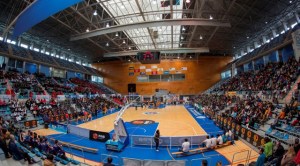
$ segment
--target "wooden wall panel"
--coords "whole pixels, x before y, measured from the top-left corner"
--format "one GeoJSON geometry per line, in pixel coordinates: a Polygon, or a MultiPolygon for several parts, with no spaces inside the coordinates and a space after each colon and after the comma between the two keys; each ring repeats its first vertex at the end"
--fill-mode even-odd
{"type": "Polygon", "coordinates": [[[104,78],[104,83],[108,86],[114,89],[122,94],[128,94],[128,83],[136,83],[136,87],[137,93],[144,95],[152,95],[155,93],[155,89],[167,89],[173,93],[180,94],[196,94],[207,89],[213,85],[221,79],[220,74],[226,65],[229,61],[230,63],[231,57],[210,57],[199,57],[199,60],[192,60],[188,61],[176,60],[170,61],[162,60],[160,64],[147,64],[133,63],[115,62],[97,63],[93,64],[101,73],[104,78]],[[164,68],[164,70],[174,67],[179,70],[183,67],[187,67],[187,71],[180,71],[185,74],[186,78],[184,81],[168,82],[157,82],[145,83],[137,82],[137,76],[141,73],[135,73],[134,76],[129,76],[129,71],[130,73],[129,67],[134,67],[132,68],[138,69],[142,66],[146,66],[146,68],[150,68],[154,65],[160,68],[164,68]]]}

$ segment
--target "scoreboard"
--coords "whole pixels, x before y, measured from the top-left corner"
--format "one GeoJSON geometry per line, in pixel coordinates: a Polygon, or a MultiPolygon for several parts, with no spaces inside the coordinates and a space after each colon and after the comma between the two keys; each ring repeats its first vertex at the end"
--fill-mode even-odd
{"type": "Polygon", "coordinates": [[[160,63],[160,52],[155,52],[148,51],[144,52],[141,52],[137,53],[137,60],[138,60],[143,64],[151,64],[160,63]]]}

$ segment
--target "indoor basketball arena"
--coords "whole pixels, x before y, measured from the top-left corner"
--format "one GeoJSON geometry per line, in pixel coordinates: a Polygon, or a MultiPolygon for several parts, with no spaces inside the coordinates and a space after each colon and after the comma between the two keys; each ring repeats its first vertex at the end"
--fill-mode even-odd
{"type": "Polygon", "coordinates": [[[0,166],[77,166],[224,166],[300,166],[300,93],[300,27],[300,0],[0,0],[0,166]]]}

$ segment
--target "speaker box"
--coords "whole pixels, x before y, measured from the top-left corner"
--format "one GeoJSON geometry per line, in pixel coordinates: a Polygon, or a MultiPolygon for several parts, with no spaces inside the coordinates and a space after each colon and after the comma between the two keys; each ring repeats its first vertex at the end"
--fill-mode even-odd
{"type": "Polygon", "coordinates": [[[136,92],[136,84],[128,84],[128,92],[136,92]]]}

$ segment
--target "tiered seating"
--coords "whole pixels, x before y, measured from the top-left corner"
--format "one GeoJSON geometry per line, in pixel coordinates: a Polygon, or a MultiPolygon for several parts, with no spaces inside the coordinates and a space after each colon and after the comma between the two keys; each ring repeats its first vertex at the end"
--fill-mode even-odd
{"type": "Polygon", "coordinates": [[[15,71],[9,71],[5,73],[5,78],[9,79],[11,81],[13,90],[10,94],[15,95],[15,93],[19,93],[19,97],[27,97],[27,99],[30,92],[34,92],[37,94],[43,94],[43,90],[42,89],[38,84],[37,80],[33,77],[32,76],[25,73],[22,73],[22,74],[15,71]]]}
{"type": "Polygon", "coordinates": [[[8,55],[8,45],[5,43],[1,41],[0,42],[0,51],[4,53],[7,53],[8,55]]]}
{"type": "Polygon", "coordinates": [[[96,94],[104,94],[104,92],[96,85],[86,80],[82,80],[78,78],[71,78],[70,81],[78,86],[76,88],[75,86],[75,91],[77,91],[78,93],[82,93],[89,94],[87,93],[96,94]]]}
{"type": "Polygon", "coordinates": [[[101,83],[94,83],[97,84],[102,91],[106,94],[117,94],[117,92],[109,88],[108,87],[101,83]]]}
{"type": "Polygon", "coordinates": [[[296,80],[299,75],[298,66],[299,64],[293,57],[283,64],[281,63],[268,63],[264,68],[260,70],[255,72],[251,71],[241,73],[222,84],[220,87],[215,89],[214,91],[274,91],[276,96],[282,99],[287,93],[290,90],[291,86],[296,80]]]}
{"type": "Polygon", "coordinates": [[[55,96],[58,95],[63,95],[65,93],[72,93],[74,92],[72,88],[68,86],[66,86],[63,84],[59,84],[54,81],[51,77],[47,77],[43,74],[36,74],[36,77],[38,80],[40,82],[47,92],[55,96]]]}
{"type": "Polygon", "coordinates": [[[71,63],[69,61],[57,58],[55,58],[55,60],[59,65],[60,66],[65,67],[70,69],[74,69],[74,65],[71,63]]]}
{"type": "Polygon", "coordinates": [[[13,54],[17,56],[25,58],[29,58],[28,55],[28,54],[25,48],[20,47],[13,45],[11,45],[13,50],[13,54]]]}

